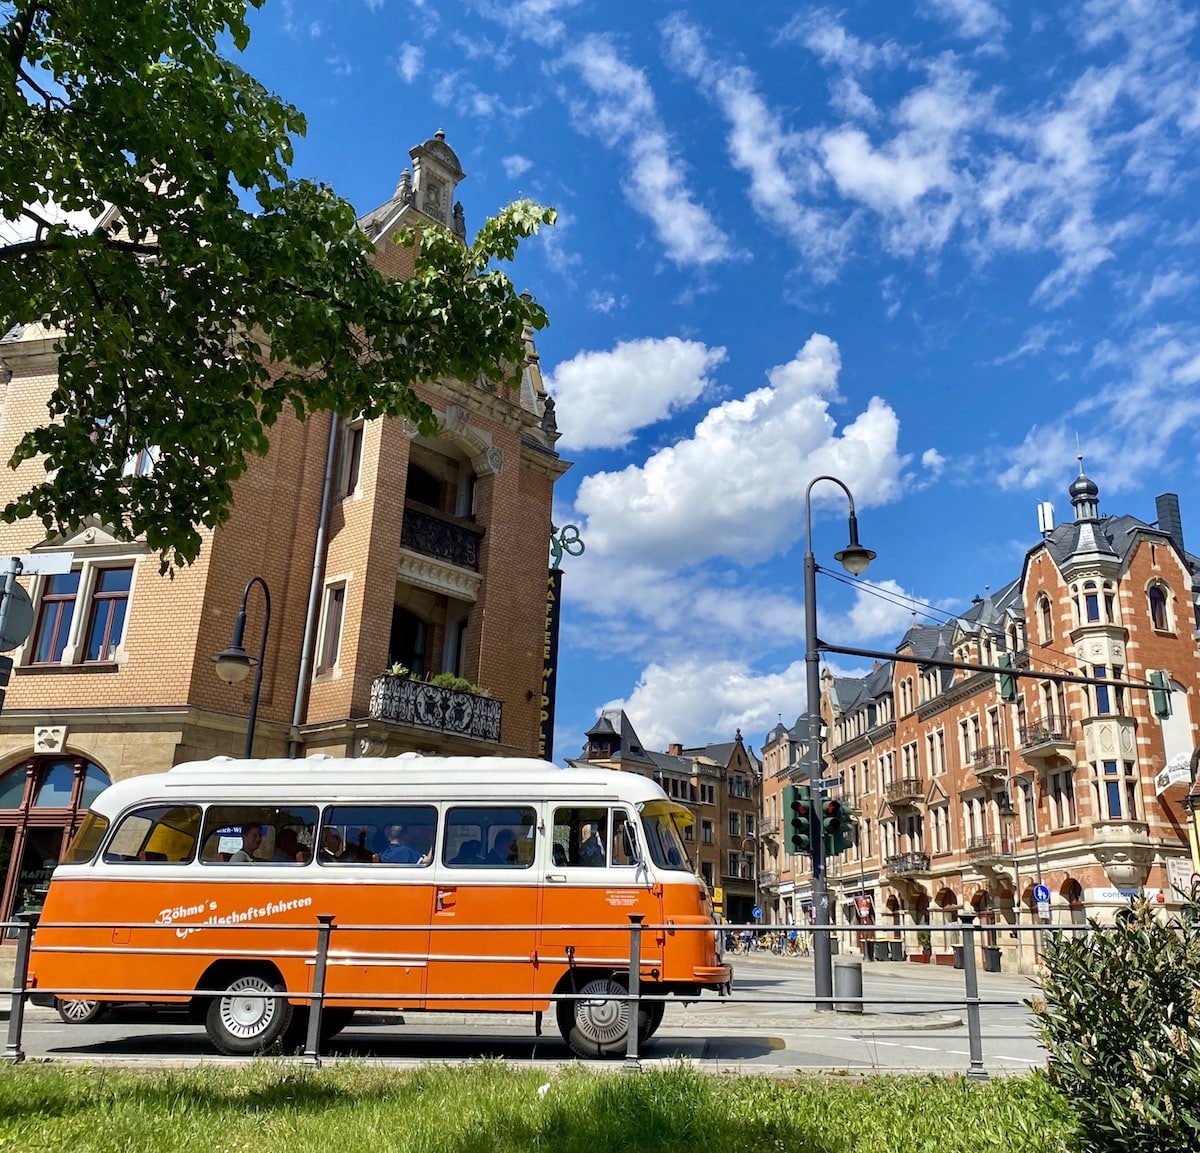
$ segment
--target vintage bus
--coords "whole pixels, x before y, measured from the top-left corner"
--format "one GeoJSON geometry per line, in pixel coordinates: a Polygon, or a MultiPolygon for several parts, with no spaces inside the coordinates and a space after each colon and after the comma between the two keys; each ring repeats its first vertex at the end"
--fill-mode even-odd
{"type": "MultiPolygon", "coordinates": [[[[705,990],[727,993],[731,982],[706,887],[689,865],[681,830],[693,817],[649,778],[601,769],[560,769],[546,762],[511,758],[444,758],[408,753],[392,758],[205,761],[115,783],[96,798],[52,880],[31,948],[29,983],[35,1003],[57,1003],[65,1019],[80,1020],[121,1001],[186,1004],[222,1053],[249,1054],[303,1038],[312,999],[319,914],[332,915],[322,1009],[323,1036],[333,1035],[357,1009],[534,1012],[536,1022],[553,1005],[559,1031],[576,1054],[592,1057],[624,1054],[631,1011],[628,990],[631,913],[644,916],[639,974],[643,994],[695,998],[705,990]]],[[[638,1037],[647,1039],[662,1022],[662,999],[641,1003],[638,1037]]]]}

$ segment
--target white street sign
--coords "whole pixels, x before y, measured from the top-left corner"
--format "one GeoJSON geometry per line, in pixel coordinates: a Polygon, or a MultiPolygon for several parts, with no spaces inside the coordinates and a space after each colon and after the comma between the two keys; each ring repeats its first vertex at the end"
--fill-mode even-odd
{"type": "Polygon", "coordinates": [[[67,552],[40,554],[19,554],[14,556],[0,557],[0,569],[11,566],[11,561],[15,560],[20,564],[19,575],[42,574],[65,574],[71,570],[74,554],[67,552]]]}

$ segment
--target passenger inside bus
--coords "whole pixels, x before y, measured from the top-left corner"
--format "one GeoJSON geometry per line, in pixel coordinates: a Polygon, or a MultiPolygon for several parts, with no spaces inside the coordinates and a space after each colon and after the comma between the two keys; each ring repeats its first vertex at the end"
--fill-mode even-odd
{"type": "Polygon", "coordinates": [[[426,865],[431,861],[431,852],[423,855],[409,844],[409,833],[405,825],[393,824],[386,827],[385,834],[387,844],[378,857],[380,862],[392,864],[426,865]]]}
{"type": "Polygon", "coordinates": [[[305,863],[309,858],[308,852],[300,844],[297,832],[293,827],[284,827],[278,831],[272,860],[281,863],[305,863]]]}
{"type": "Polygon", "coordinates": [[[241,837],[241,848],[234,852],[229,859],[231,863],[245,863],[258,861],[256,854],[262,843],[262,827],[256,824],[243,825],[241,837]]]}
{"type": "Polygon", "coordinates": [[[473,839],[463,843],[458,852],[449,863],[456,866],[465,865],[479,865],[484,864],[481,840],[473,839]]]}
{"type": "Polygon", "coordinates": [[[486,863],[494,865],[506,865],[515,864],[517,859],[515,839],[514,833],[510,829],[502,828],[495,835],[492,849],[487,856],[486,863]]]}

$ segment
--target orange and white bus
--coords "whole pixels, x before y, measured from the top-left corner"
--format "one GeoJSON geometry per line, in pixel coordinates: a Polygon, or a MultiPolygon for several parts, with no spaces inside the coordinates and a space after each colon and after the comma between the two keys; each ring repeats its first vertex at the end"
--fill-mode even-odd
{"type": "MultiPolygon", "coordinates": [[[[692,815],[648,778],[604,769],[561,769],[543,761],[503,758],[445,758],[406,754],[392,758],[245,761],[219,758],[115,783],[97,797],[53,878],[32,943],[28,985],[35,1003],[58,1003],[65,1018],[81,1020],[113,1001],[185,1003],[223,1053],[252,1053],[303,1035],[313,988],[318,915],[333,915],[324,986],[323,1036],[342,1028],[355,1009],[529,1011],[539,1015],[553,1004],[562,1037],[582,1057],[624,1054],[629,1020],[628,987],[631,913],[644,916],[639,972],[641,991],[652,997],[729,991],[732,969],[722,961],[711,901],[687,859],[681,831],[692,815]]],[[[639,1037],[650,1037],[662,1020],[663,1000],[641,1003],[639,1037]]]]}

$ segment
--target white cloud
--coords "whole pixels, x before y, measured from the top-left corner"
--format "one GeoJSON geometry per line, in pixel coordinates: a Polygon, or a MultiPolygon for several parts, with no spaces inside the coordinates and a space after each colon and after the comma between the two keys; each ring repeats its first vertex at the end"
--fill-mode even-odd
{"type": "Polygon", "coordinates": [[[730,258],[729,240],[704,207],[697,203],[683,176],[683,163],[661,121],[653,92],[645,73],[622,60],[608,39],[590,35],[563,56],[560,66],[576,70],[590,97],[568,96],[575,130],[601,140],[608,148],[620,150],[630,176],[623,183],[629,205],[649,219],[670,260],[681,266],[703,266],[730,258]]]}
{"type": "Polygon", "coordinates": [[[341,76],[348,76],[352,74],[352,67],[350,61],[343,55],[337,54],[326,59],[326,61],[334,75],[341,76]]]}
{"type": "Polygon", "coordinates": [[[770,108],[756,89],[754,75],[747,69],[713,59],[708,53],[700,30],[678,13],[664,21],[662,28],[668,61],[696,83],[700,91],[718,103],[729,124],[727,146],[733,167],[749,176],[750,201],[759,217],[783,231],[814,263],[813,271],[818,279],[828,279],[839,262],[847,237],[831,214],[808,206],[803,198],[815,175],[803,154],[800,138],[784,129],[777,113],[770,108]]]}
{"type": "Polygon", "coordinates": [[[396,70],[399,76],[408,84],[412,84],[422,70],[424,51],[421,47],[406,42],[401,44],[396,61],[396,70]]]}
{"type": "Polygon", "coordinates": [[[620,297],[610,291],[593,290],[589,291],[587,300],[588,306],[591,310],[605,315],[609,314],[618,309],[624,309],[628,303],[628,296],[623,293],[620,297]]]}
{"type": "Polygon", "coordinates": [[[532,110],[532,105],[510,105],[497,93],[485,91],[466,77],[463,71],[454,71],[442,75],[433,87],[431,94],[435,102],[441,107],[451,107],[461,114],[470,115],[480,119],[490,119],[500,116],[509,121],[520,119],[532,110]]]}
{"type": "MultiPolygon", "coordinates": [[[[768,385],[711,409],[689,437],[654,453],[643,465],[590,475],[579,484],[575,515],[584,517],[589,548],[601,554],[634,554],[652,563],[680,565],[722,555],[745,563],[761,560],[789,547],[800,533],[805,479],[825,472],[846,481],[861,506],[887,501],[897,494],[903,461],[897,450],[899,423],[894,411],[877,397],[839,433],[828,408],[836,399],[840,358],[836,344],[826,336],[814,334],[793,360],[768,372],[768,385]]],[[[818,506],[834,495],[817,488],[813,500],[818,506]]]]}
{"type": "Polygon", "coordinates": [[[629,443],[636,431],[659,421],[696,400],[711,384],[710,373],[726,360],[724,348],[711,349],[701,343],[670,337],[662,339],[642,339],[619,343],[611,352],[583,352],[557,366],[547,378],[547,386],[556,399],[562,436],[561,447],[571,450],[621,447],[629,443]]]}
{"type": "Polygon", "coordinates": [[[990,0],[926,0],[927,7],[937,16],[953,24],[962,37],[970,39],[983,39],[1005,31],[1008,25],[1002,14],[990,0]]]}
{"type": "Polygon", "coordinates": [[[366,5],[370,11],[374,12],[379,10],[383,7],[385,0],[365,0],[366,5]]]}
{"type": "Polygon", "coordinates": [[[501,161],[506,177],[511,180],[518,178],[533,167],[533,162],[521,155],[514,154],[502,158],[501,161]]]}
{"type": "Polygon", "coordinates": [[[929,448],[922,454],[921,461],[922,465],[932,473],[935,477],[940,475],[944,468],[945,464],[945,457],[935,448],[929,448]]]}
{"type": "Polygon", "coordinates": [[[485,17],[499,23],[514,34],[543,46],[550,46],[560,41],[565,33],[565,24],[559,15],[577,6],[582,0],[478,0],[478,8],[485,17]]]}

